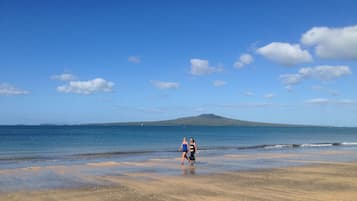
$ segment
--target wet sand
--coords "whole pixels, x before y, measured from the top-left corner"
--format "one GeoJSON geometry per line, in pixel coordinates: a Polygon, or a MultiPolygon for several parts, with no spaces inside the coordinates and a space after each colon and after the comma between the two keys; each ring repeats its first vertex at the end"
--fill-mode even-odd
{"type": "MultiPolygon", "coordinates": [[[[136,200],[140,201],[153,200],[208,200],[225,201],[231,200],[254,201],[315,200],[319,200],[323,201],[330,200],[352,201],[357,199],[357,162],[336,162],[316,161],[317,164],[294,167],[269,169],[250,171],[240,171],[198,175],[194,174],[196,170],[194,167],[186,166],[182,167],[182,176],[167,176],[154,173],[145,172],[141,173],[130,173],[125,175],[111,176],[94,176],[90,179],[104,181],[107,185],[94,185],[85,187],[75,188],[42,190],[20,191],[0,193],[0,201],[7,201],[17,200],[26,201],[47,201],[58,200],[73,201],[84,200],[88,201],[111,200],[136,200]]],[[[105,165],[116,165],[114,164],[102,164],[105,165]]]]}

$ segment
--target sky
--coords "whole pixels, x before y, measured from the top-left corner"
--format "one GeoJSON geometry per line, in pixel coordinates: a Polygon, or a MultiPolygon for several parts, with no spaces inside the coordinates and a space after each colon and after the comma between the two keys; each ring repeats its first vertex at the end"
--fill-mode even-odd
{"type": "Polygon", "coordinates": [[[0,124],[69,124],[103,122],[159,120],[210,113],[237,119],[264,122],[339,126],[357,126],[357,1],[348,0],[338,1],[212,1],[187,0],[175,1],[110,1],[74,0],[34,1],[0,0],[0,124]]]}

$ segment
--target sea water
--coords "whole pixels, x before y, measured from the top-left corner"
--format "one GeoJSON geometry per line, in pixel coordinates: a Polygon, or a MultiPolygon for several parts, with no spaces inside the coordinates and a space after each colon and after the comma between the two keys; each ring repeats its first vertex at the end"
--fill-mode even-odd
{"type": "Polygon", "coordinates": [[[27,166],[32,163],[38,165],[50,163],[64,164],[69,163],[80,163],[95,160],[117,159],[123,161],[143,160],[155,157],[169,157],[176,156],[183,137],[194,137],[202,153],[213,154],[218,154],[233,152],[237,153],[248,151],[252,152],[273,150],[278,151],[302,151],[308,149],[350,149],[357,148],[357,128],[317,127],[187,127],[111,126],[0,126],[0,168],[13,168],[27,166]]]}
{"type": "Polygon", "coordinates": [[[0,192],[5,191],[79,186],[92,183],[84,180],[93,176],[125,174],[135,172],[149,172],[172,175],[183,174],[200,174],[230,171],[249,170],[263,168],[270,168],[309,164],[304,161],[357,161],[357,128],[317,127],[204,127],[116,126],[0,126],[0,192]],[[195,172],[191,169],[181,168],[179,158],[181,154],[178,150],[184,137],[193,137],[197,143],[199,152],[195,166],[195,172]],[[332,153],[339,151],[345,151],[350,154],[319,154],[319,152],[332,153]],[[141,165],[147,161],[159,161],[158,165],[141,165]],[[89,164],[102,164],[108,162],[114,166],[92,166],[89,164]],[[295,157],[276,157],[282,154],[295,157]],[[126,164],[116,166],[115,163],[126,164]]]}

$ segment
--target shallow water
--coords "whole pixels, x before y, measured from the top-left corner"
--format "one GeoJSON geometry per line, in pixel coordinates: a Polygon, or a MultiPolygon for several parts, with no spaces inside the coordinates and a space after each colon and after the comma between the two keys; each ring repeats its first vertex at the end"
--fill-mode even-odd
{"type": "Polygon", "coordinates": [[[357,128],[335,128],[301,127],[297,128],[253,127],[112,127],[90,126],[0,126],[0,187],[1,191],[68,187],[86,185],[103,185],[94,177],[110,175],[128,175],[138,173],[149,173],[161,175],[184,175],[207,174],[229,171],[249,170],[311,164],[315,162],[334,162],[357,161],[357,128]],[[181,167],[178,149],[183,136],[194,136],[198,144],[200,150],[197,156],[197,162],[193,168],[188,165],[181,167]]]}

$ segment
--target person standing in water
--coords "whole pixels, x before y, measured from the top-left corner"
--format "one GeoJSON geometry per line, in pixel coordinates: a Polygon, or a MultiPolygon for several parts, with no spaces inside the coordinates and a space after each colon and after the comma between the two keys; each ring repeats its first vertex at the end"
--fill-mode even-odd
{"type": "Polygon", "coordinates": [[[189,160],[187,155],[188,149],[188,144],[186,138],[187,137],[184,137],[180,148],[179,150],[182,152],[181,159],[181,165],[184,165],[184,160],[186,160],[184,159],[189,160]]]}
{"type": "Polygon", "coordinates": [[[189,147],[190,153],[189,160],[192,166],[194,164],[195,160],[195,154],[197,150],[197,146],[194,139],[191,136],[190,138],[189,147]]]}

